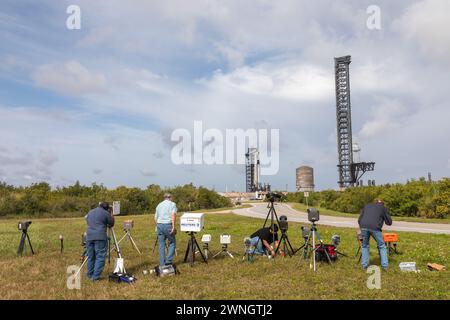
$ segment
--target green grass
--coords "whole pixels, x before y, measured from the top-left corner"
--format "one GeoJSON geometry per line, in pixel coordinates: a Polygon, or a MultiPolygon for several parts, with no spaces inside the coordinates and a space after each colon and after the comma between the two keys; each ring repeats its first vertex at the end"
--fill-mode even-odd
{"type": "MultiPolygon", "coordinates": [[[[415,222],[432,223],[450,224],[450,218],[439,219],[435,218],[406,217],[393,216],[391,217],[397,221],[415,222]]],[[[357,218],[359,214],[346,213],[328,209],[322,207],[314,206],[319,210],[321,214],[331,216],[346,217],[357,218]]],[[[307,206],[301,203],[289,203],[294,209],[302,211],[306,211],[307,206]]]]}
{"type": "MultiPolygon", "coordinates": [[[[116,230],[118,237],[122,235],[121,225],[123,220],[132,218],[136,224],[132,234],[143,252],[140,256],[128,242],[122,242],[121,247],[125,260],[125,267],[139,279],[134,285],[108,283],[107,279],[94,283],[87,281],[83,273],[81,290],[70,290],[66,288],[67,266],[80,264],[79,257],[82,251],[81,236],[85,229],[85,222],[82,218],[33,220],[29,231],[36,255],[19,257],[15,254],[21,235],[17,228],[16,221],[6,220],[0,221],[0,269],[4,280],[0,288],[0,298],[5,299],[391,299],[450,299],[449,271],[433,272],[426,270],[426,263],[434,262],[450,266],[450,252],[448,248],[450,236],[399,232],[400,241],[399,248],[403,255],[390,256],[391,271],[382,274],[382,290],[370,290],[365,286],[368,276],[359,266],[355,257],[357,246],[355,230],[329,227],[319,227],[322,239],[327,242],[333,234],[340,234],[342,243],[339,249],[350,256],[332,265],[320,264],[316,273],[310,270],[308,261],[301,259],[299,255],[271,260],[259,256],[252,264],[240,260],[243,250],[243,238],[262,226],[263,220],[227,214],[212,213],[206,215],[205,233],[212,233],[211,251],[220,251],[219,236],[222,232],[232,234],[231,251],[235,253],[236,260],[226,257],[210,260],[208,264],[197,262],[194,267],[182,263],[188,239],[186,234],[179,232],[177,236],[177,247],[178,255],[175,259],[181,274],[175,277],[157,278],[152,275],[144,276],[141,271],[150,269],[158,263],[157,253],[152,251],[155,240],[153,216],[147,215],[118,217],[116,230]],[[415,261],[421,273],[401,273],[397,265],[403,261],[415,261]],[[65,252],[60,255],[58,237],[61,232],[65,238],[65,252]],[[273,289],[276,294],[271,294],[267,284],[272,282],[273,289]]],[[[289,235],[294,248],[300,247],[300,223],[290,223],[289,235]]],[[[379,264],[376,248],[372,242],[372,264],[379,264]]],[[[104,276],[113,268],[113,262],[105,267],[104,276]]]]}

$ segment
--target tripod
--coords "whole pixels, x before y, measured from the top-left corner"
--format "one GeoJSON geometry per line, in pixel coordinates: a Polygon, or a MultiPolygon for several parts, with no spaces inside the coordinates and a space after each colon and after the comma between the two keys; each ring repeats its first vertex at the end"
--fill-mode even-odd
{"type": "Polygon", "coordinates": [[[288,253],[291,258],[296,252],[293,248],[290,242],[287,234],[287,230],[283,230],[282,228],[281,233],[282,233],[280,241],[278,246],[276,249],[275,254],[277,254],[282,244],[283,246],[283,251],[286,255],[286,251],[288,253]]]}
{"type": "Polygon", "coordinates": [[[184,263],[186,263],[188,259],[188,255],[190,258],[190,263],[191,267],[192,267],[195,261],[195,256],[197,249],[201,256],[204,262],[207,263],[207,261],[201,250],[201,249],[195,237],[195,232],[190,232],[188,233],[190,237],[184,259],[184,263]]]}
{"type": "Polygon", "coordinates": [[[210,254],[212,254],[210,250],[209,249],[209,244],[207,243],[203,243],[204,257],[205,255],[206,260],[208,260],[210,254]]]}
{"type": "Polygon", "coordinates": [[[32,253],[34,256],[34,251],[32,246],[30,238],[27,232],[27,229],[23,229],[22,232],[20,243],[18,248],[17,255],[22,255],[26,245],[25,240],[27,239],[32,253]]]}
{"type": "MultiPolygon", "coordinates": [[[[272,227],[274,226],[274,222],[275,220],[279,226],[279,221],[274,205],[274,198],[270,198],[269,201],[270,201],[267,207],[269,210],[266,216],[265,222],[264,223],[263,228],[265,228],[270,215],[271,224],[271,228],[272,227]]],[[[261,238],[258,238],[258,240],[251,254],[251,260],[253,260],[253,256],[261,240],[261,238]]],[[[272,240],[274,244],[275,241],[275,231],[272,236],[272,240]]]]}
{"type": "Polygon", "coordinates": [[[81,265],[75,274],[75,277],[79,276],[78,275],[81,271],[83,267],[86,263],[88,259],[86,245],[84,249],[84,250],[81,256],[81,257],[83,260],[81,265]]]}
{"type": "MultiPolygon", "coordinates": [[[[312,266],[314,271],[316,271],[316,253],[318,249],[322,249],[324,251],[328,261],[331,265],[331,259],[326,248],[324,246],[319,233],[316,226],[315,221],[313,221],[307,238],[304,245],[301,248],[303,247],[304,253],[303,255],[305,259],[312,254],[312,258],[313,262],[312,266]],[[320,244],[316,246],[316,239],[319,243],[320,244]],[[310,242],[312,239],[312,245],[310,242]]],[[[311,269],[311,265],[310,263],[310,267],[311,269]]]]}
{"type": "MultiPolygon", "coordinates": [[[[124,239],[127,237],[136,251],[140,254],[141,254],[141,252],[137,246],[132,236],[131,235],[131,230],[125,229],[124,228],[125,234],[118,242],[118,244],[124,239]]],[[[115,249],[116,248],[112,248],[111,250],[115,249]]]]}
{"type": "MultiPolygon", "coordinates": [[[[116,263],[114,269],[113,274],[126,274],[126,271],[124,265],[124,261],[121,254],[119,244],[113,227],[110,227],[109,229],[112,235],[112,236],[114,243],[114,248],[117,253],[116,263]]],[[[113,249],[110,249],[108,255],[109,253],[109,257],[108,259],[110,262],[110,254],[112,250],[113,249]]],[[[109,242],[108,246],[110,246],[110,238],[108,238],[108,242],[109,242]]]]}
{"type": "Polygon", "coordinates": [[[234,256],[230,253],[228,249],[228,245],[226,244],[222,244],[222,250],[215,254],[213,257],[214,258],[221,254],[226,254],[230,257],[234,259],[234,256]]]}

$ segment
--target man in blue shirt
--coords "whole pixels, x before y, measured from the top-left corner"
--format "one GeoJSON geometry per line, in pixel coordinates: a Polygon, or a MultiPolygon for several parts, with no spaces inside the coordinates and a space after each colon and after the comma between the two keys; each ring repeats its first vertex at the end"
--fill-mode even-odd
{"type": "Polygon", "coordinates": [[[159,254],[160,266],[171,265],[174,257],[176,246],[176,237],[175,239],[176,230],[175,226],[177,209],[176,204],[172,200],[172,195],[167,192],[164,196],[164,201],[160,202],[156,208],[155,217],[155,221],[157,225],[158,247],[159,254]],[[168,254],[166,258],[165,253],[166,240],[168,240],[168,254]]]}
{"type": "Polygon", "coordinates": [[[88,259],[87,262],[87,277],[92,280],[99,280],[104,268],[106,253],[107,255],[107,228],[114,226],[114,218],[111,212],[109,212],[109,204],[106,202],[101,202],[99,206],[91,210],[86,216],[86,221],[88,226],[86,234],[86,242],[88,259]]]}

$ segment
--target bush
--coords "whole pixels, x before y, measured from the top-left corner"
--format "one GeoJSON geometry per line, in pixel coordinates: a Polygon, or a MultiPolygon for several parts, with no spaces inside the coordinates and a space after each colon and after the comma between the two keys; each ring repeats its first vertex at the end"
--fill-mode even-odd
{"type": "MultiPolygon", "coordinates": [[[[394,216],[405,216],[433,218],[447,218],[450,214],[450,178],[444,178],[437,182],[428,182],[423,177],[418,180],[413,179],[404,184],[388,184],[381,186],[370,186],[350,188],[344,191],[326,190],[318,192],[310,192],[309,204],[337,211],[351,213],[359,213],[366,203],[372,202],[378,198],[383,200],[390,213],[394,216]]],[[[287,200],[291,202],[306,203],[302,192],[288,193],[287,200]]]]}
{"type": "Polygon", "coordinates": [[[165,192],[172,193],[177,204],[179,211],[185,211],[226,207],[232,205],[229,199],[222,197],[215,192],[202,187],[197,188],[191,184],[164,189],[157,185],[150,185],[144,190],[137,188],[122,186],[109,190],[102,185],[94,184],[87,186],[81,185],[78,181],[73,185],[51,190],[50,186],[46,183],[33,184],[28,187],[18,187],[10,186],[4,183],[0,183],[0,216],[19,214],[56,216],[67,215],[84,215],[101,201],[107,201],[111,202],[115,200],[121,201],[121,214],[133,214],[154,213],[157,204],[162,201],[165,192]]]}

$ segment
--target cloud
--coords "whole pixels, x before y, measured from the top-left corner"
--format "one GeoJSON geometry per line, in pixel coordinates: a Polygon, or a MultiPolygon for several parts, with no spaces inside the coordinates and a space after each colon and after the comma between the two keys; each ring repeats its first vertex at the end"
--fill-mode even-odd
{"type": "Polygon", "coordinates": [[[293,61],[294,62],[265,62],[252,67],[246,66],[237,69],[230,73],[224,74],[221,70],[217,70],[212,79],[206,83],[210,87],[220,90],[238,90],[246,94],[270,96],[276,98],[281,98],[307,102],[323,101],[332,97],[334,85],[329,70],[326,70],[319,66],[293,61]]]}
{"type": "Polygon", "coordinates": [[[65,94],[80,96],[85,94],[96,93],[104,91],[106,87],[106,81],[104,75],[90,71],[78,61],[72,60],[62,64],[50,64],[42,65],[36,68],[32,75],[32,79],[37,86],[53,90],[65,94]]]}
{"type": "Polygon", "coordinates": [[[407,108],[398,101],[389,99],[381,99],[380,103],[374,106],[371,113],[373,118],[369,120],[364,123],[360,132],[359,131],[359,135],[364,138],[371,138],[377,136],[386,136],[393,133],[390,131],[401,127],[402,119],[407,111],[407,108]]]}
{"type": "Polygon", "coordinates": [[[395,23],[395,27],[399,29],[408,39],[415,41],[424,54],[440,60],[450,64],[450,32],[447,31],[450,29],[450,20],[447,18],[450,11],[450,2],[446,0],[424,0],[413,4],[405,10],[404,15],[395,23]]]}

